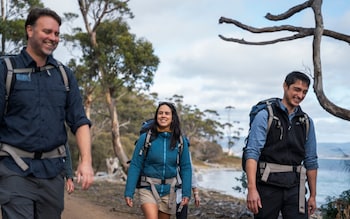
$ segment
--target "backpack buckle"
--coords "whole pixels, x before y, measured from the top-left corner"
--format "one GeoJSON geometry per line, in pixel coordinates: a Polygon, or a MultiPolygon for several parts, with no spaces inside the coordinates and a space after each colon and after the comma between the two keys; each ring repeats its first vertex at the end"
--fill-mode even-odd
{"type": "Polygon", "coordinates": [[[34,152],[34,159],[41,159],[43,152],[34,152]]]}

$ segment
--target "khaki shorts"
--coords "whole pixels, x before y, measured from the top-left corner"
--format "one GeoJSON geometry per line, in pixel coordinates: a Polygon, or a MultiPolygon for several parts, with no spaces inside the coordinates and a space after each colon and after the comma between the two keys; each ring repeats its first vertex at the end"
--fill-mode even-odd
{"type": "MultiPolygon", "coordinates": [[[[173,204],[170,209],[168,203],[170,195],[169,194],[162,197],[159,198],[161,198],[161,202],[158,206],[159,211],[163,212],[167,214],[176,214],[176,202],[174,199],[173,204]]],[[[138,191],[139,193],[140,201],[141,205],[146,203],[150,203],[157,204],[157,202],[151,191],[147,189],[140,188],[138,191]]]]}

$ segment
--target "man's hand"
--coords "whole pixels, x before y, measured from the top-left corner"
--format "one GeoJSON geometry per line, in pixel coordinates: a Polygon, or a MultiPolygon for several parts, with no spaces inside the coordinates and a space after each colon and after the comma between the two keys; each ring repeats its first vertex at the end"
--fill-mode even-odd
{"type": "Polygon", "coordinates": [[[77,183],[81,183],[82,187],[82,189],[86,190],[87,189],[92,185],[94,179],[94,175],[93,170],[91,163],[87,162],[88,163],[81,162],[78,166],[76,173],[77,177],[77,183]]]}
{"type": "Polygon", "coordinates": [[[314,197],[310,197],[307,204],[308,206],[308,215],[310,215],[314,214],[314,211],[315,213],[317,207],[316,205],[316,201],[314,197]]]}
{"type": "Polygon", "coordinates": [[[259,193],[258,193],[257,189],[248,189],[247,200],[247,208],[252,212],[255,214],[257,214],[259,212],[259,208],[262,208],[262,206],[259,193]]]}

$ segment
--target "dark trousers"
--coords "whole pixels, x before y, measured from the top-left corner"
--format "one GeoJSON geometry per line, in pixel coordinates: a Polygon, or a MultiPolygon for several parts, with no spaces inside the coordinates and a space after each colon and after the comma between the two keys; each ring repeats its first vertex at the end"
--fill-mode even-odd
{"type": "MultiPolygon", "coordinates": [[[[282,213],[283,219],[308,219],[308,213],[306,212],[305,214],[299,213],[299,186],[295,186],[291,188],[285,188],[259,183],[258,182],[257,187],[260,197],[262,204],[262,208],[260,209],[258,214],[254,215],[254,219],[277,219],[280,211],[282,213]]],[[[307,209],[307,203],[305,200],[305,209],[307,209]]]]}
{"type": "Polygon", "coordinates": [[[0,160],[0,201],[2,213],[2,219],[60,219],[64,206],[64,182],[63,175],[59,175],[51,179],[41,179],[29,176],[23,177],[5,167],[0,160]]]}
{"type": "MultiPolygon", "coordinates": [[[[188,207],[188,205],[184,205],[186,206],[183,206],[181,212],[178,212],[177,210],[176,215],[176,219],[187,219],[188,207]]],[[[180,205],[180,203],[178,204],[177,205],[176,209],[178,209],[180,205]]]]}

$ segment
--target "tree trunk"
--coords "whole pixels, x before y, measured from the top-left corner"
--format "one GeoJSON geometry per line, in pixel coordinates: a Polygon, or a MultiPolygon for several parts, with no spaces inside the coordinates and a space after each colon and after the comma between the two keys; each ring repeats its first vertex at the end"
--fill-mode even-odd
{"type": "MultiPolygon", "coordinates": [[[[1,55],[5,55],[5,44],[6,40],[5,31],[2,31],[1,44],[1,55]]],[[[1,0],[1,18],[3,23],[5,23],[6,19],[5,21],[6,18],[5,9],[5,0],[1,0]]]]}
{"type": "MultiPolygon", "coordinates": [[[[106,86],[105,90],[106,100],[108,106],[109,114],[110,112],[111,125],[112,141],[113,147],[115,154],[118,158],[122,166],[124,171],[127,172],[128,165],[127,164],[128,159],[123,149],[120,139],[119,124],[117,110],[111,94],[108,88],[106,86]]],[[[98,44],[96,34],[96,30],[102,19],[106,13],[107,8],[103,8],[104,12],[101,12],[99,19],[98,18],[92,28],[88,18],[89,7],[90,7],[89,1],[85,0],[78,0],[78,2],[83,18],[86,29],[90,37],[90,41],[93,48],[96,48],[96,51],[98,51],[98,44]]],[[[107,79],[104,78],[105,73],[102,67],[98,67],[101,74],[100,81],[102,79],[102,84],[106,84],[103,81],[107,79]]],[[[98,53],[96,53],[95,57],[98,61],[100,58],[98,53]]],[[[89,110],[86,112],[90,114],[89,110]]]]}
{"type": "Polygon", "coordinates": [[[127,172],[128,168],[128,163],[127,165],[128,158],[125,153],[122,146],[120,139],[119,123],[118,116],[118,115],[115,102],[112,98],[109,90],[106,90],[106,93],[105,93],[111,120],[111,125],[112,139],[113,147],[115,154],[118,158],[122,166],[125,173],[127,172]]]}

